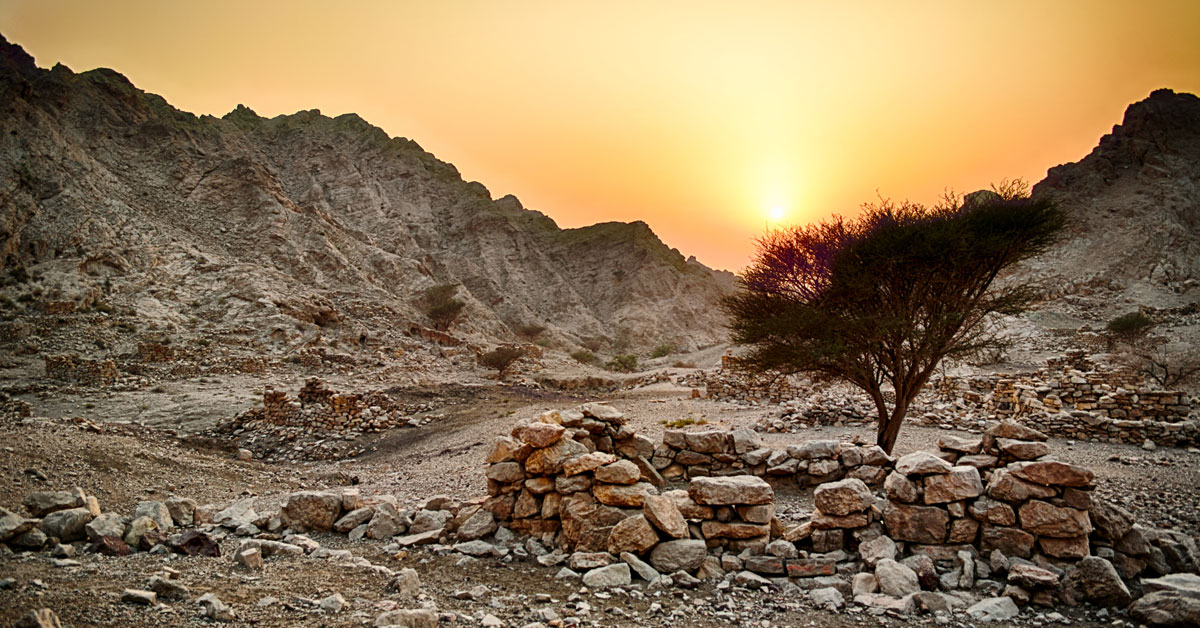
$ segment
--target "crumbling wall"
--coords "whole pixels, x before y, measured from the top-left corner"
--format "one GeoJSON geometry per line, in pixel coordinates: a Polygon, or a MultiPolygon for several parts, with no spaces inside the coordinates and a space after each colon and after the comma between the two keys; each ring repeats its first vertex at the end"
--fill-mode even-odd
{"type": "Polygon", "coordinates": [[[88,360],[75,355],[64,354],[44,356],[45,366],[45,373],[47,378],[75,384],[94,386],[110,386],[116,383],[120,375],[115,364],[112,359],[100,360],[88,360]]]}

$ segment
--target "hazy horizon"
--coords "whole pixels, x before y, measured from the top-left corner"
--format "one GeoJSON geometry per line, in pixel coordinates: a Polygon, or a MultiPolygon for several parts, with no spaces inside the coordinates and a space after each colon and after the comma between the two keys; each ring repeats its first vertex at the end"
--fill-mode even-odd
{"type": "Polygon", "coordinates": [[[1200,2],[1016,2],[999,7],[935,3],[864,2],[835,6],[776,2],[549,5],[527,2],[359,3],[333,11],[319,2],[204,3],[17,1],[0,4],[0,32],[49,68],[60,61],[77,72],[108,66],[185,111],[220,116],[242,103],[266,117],[315,108],[330,116],[354,112],[391,135],[408,137],[499,197],[510,193],[567,228],[609,221],[645,220],[666,243],[712,267],[738,271],[746,264],[763,227],[856,213],[861,203],[882,196],[930,203],[948,187],[966,193],[1007,177],[1040,181],[1049,167],[1083,158],[1122,116],[1126,107],[1159,88],[1200,93],[1200,2]]]}

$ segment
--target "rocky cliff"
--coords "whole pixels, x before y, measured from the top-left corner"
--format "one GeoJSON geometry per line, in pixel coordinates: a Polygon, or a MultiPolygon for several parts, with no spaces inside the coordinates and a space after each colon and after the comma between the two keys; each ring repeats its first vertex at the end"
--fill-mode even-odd
{"type": "Polygon", "coordinates": [[[40,301],[125,306],[166,329],[240,328],[265,348],[296,347],[334,337],[360,339],[427,321],[417,303],[426,289],[454,283],[467,308],[452,332],[483,343],[509,340],[521,326],[546,326],[543,337],[568,348],[582,344],[632,350],[669,342],[687,349],[719,343],[727,336],[716,300],[733,287],[733,275],[714,271],[664,245],[645,223],[606,223],[578,229],[560,229],[548,216],[524,208],[512,195],[495,200],[481,183],[463,181],[457,170],[407,139],[393,138],[351,113],[331,119],[314,110],[267,119],[242,106],[219,119],[176,110],[161,97],[143,92],[118,73],[104,68],[78,74],[61,65],[41,70],[21,48],[0,39],[0,212],[0,268],[47,277],[40,301]]]}
{"type": "Polygon", "coordinates": [[[1122,122],[1100,140],[1099,145],[1081,161],[1052,168],[1045,179],[1034,187],[1034,194],[1054,197],[1069,213],[1072,223],[1068,241],[1043,260],[1038,270],[1056,279],[1064,293],[1106,294],[1110,297],[1161,306],[1196,300],[1195,290],[1200,280],[1200,97],[1163,89],[1128,107],[1122,122]]]}

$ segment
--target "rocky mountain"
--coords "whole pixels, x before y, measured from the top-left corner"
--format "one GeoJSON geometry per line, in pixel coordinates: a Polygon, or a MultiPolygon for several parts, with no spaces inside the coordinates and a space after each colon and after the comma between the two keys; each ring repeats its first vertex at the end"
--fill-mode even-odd
{"type": "Polygon", "coordinates": [[[1200,274],[1200,97],[1160,88],[1144,100],[1128,106],[1123,122],[1101,138],[1097,147],[1081,161],[1050,168],[1046,178],[1032,189],[1035,194],[1055,198],[1071,217],[1071,230],[1067,242],[1039,262],[1038,271],[1057,280],[1063,294],[1098,295],[1157,306],[1170,306],[1196,300],[1200,274]]]}
{"type": "Polygon", "coordinates": [[[608,223],[568,230],[509,196],[494,200],[482,183],[464,181],[456,169],[407,139],[393,138],[353,114],[330,118],[312,110],[267,119],[242,106],[220,119],[178,111],[159,96],[142,92],[116,71],[101,69],[77,74],[62,65],[40,70],[20,46],[0,42],[0,266],[15,284],[31,272],[44,279],[33,299],[49,308],[123,307],[163,330],[241,329],[247,343],[271,350],[330,344],[354,345],[417,325],[430,326],[419,301],[429,288],[452,283],[466,307],[451,333],[481,344],[510,341],[522,326],[545,326],[541,340],[569,349],[585,344],[614,351],[669,344],[692,349],[721,342],[727,336],[716,301],[734,285],[732,274],[714,271],[664,245],[645,223],[608,223]]]}

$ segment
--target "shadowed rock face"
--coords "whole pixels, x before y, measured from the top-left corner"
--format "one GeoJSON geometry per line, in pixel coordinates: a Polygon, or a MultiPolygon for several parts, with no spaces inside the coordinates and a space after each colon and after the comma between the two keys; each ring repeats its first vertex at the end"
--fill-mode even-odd
{"type": "Polygon", "coordinates": [[[43,71],[19,47],[0,40],[0,170],[16,184],[0,207],[0,263],[5,267],[38,265],[84,294],[109,278],[118,294],[150,317],[177,323],[187,315],[263,328],[263,341],[289,345],[325,328],[372,329],[424,320],[414,304],[424,290],[437,284],[457,283],[468,312],[454,332],[484,340],[511,339],[511,330],[522,324],[547,325],[547,335],[573,344],[589,338],[623,342],[635,349],[669,342],[690,349],[723,341],[727,335],[716,301],[733,287],[733,275],[711,270],[663,244],[645,223],[607,223],[566,231],[510,195],[494,201],[482,184],[464,181],[453,165],[440,161],[409,139],[391,138],[352,113],[332,118],[310,110],[266,120],[241,105],[221,119],[178,111],[160,97],[140,91],[118,73],[103,69],[77,74],[60,65],[43,71]]]}
{"type": "Polygon", "coordinates": [[[1088,294],[1106,290],[1127,294],[1142,300],[1154,300],[1151,293],[1163,293],[1162,299],[1186,291],[1182,284],[1190,279],[1200,283],[1200,146],[1200,97],[1161,89],[1127,108],[1122,124],[1114,126],[1090,154],[1078,162],[1051,168],[1043,181],[1034,186],[1032,193],[1057,200],[1071,218],[1069,238],[1062,246],[1028,266],[1035,274],[1060,280],[1056,285],[1068,292],[1088,294]]]}

